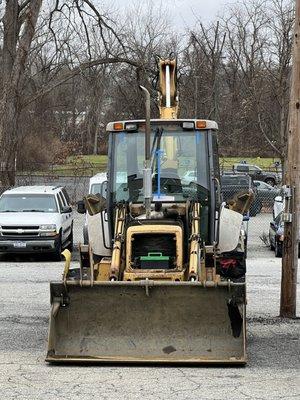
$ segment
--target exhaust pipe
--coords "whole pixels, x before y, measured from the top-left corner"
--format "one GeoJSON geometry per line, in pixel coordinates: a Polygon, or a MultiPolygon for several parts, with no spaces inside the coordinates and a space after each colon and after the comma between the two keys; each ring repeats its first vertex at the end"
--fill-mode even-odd
{"type": "Polygon", "coordinates": [[[151,154],[150,143],[151,137],[150,114],[150,94],[148,90],[144,87],[140,85],[140,89],[142,90],[145,97],[145,107],[146,111],[145,126],[145,156],[143,174],[143,183],[144,201],[146,213],[146,218],[150,220],[151,212],[152,190],[152,181],[151,158],[151,154]]]}

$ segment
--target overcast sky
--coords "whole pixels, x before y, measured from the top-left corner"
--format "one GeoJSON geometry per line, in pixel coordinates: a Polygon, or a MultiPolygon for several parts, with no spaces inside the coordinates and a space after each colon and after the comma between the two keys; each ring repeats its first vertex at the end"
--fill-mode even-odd
{"type": "MultiPolygon", "coordinates": [[[[194,25],[197,19],[200,19],[204,22],[208,22],[215,19],[218,13],[222,13],[226,4],[234,2],[231,0],[172,0],[152,0],[154,4],[158,4],[162,3],[164,7],[168,9],[173,18],[173,23],[174,25],[178,24],[181,28],[188,26],[194,25]]],[[[104,0],[105,3],[108,4],[112,2],[121,11],[122,9],[127,8],[135,1],[133,0],[111,0],[113,1],[104,0]]],[[[140,1],[146,5],[147,1],[140,1]]]]}

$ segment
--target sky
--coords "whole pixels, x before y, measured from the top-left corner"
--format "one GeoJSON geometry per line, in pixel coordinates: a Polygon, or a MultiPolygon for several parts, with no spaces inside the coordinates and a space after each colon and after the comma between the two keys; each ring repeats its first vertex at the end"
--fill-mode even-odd
{"type": "MultiPolygon", "coordinates": [[[[160,3],[168,10],[173,20],[173,24],[181,29],[195,24],[199,19],[203,22],[209,22],[216,19],[218,13],[222,13],[227,5],[231,1],[221,0],[152,0],[154,4],[160,5],[160,3]]],[[[134,0],[112,0],[112,3],[121,11],[132,5],[134,0]]],[[[108,5],[108,0],[103,1],[108,5]]],[[[141,2],[146,4],[147,2],[142,0],[141,2]]]]}

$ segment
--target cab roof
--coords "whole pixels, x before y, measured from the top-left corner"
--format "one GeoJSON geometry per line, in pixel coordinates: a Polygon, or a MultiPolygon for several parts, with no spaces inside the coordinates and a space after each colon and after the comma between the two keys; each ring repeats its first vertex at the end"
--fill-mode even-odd
{"type": "Polygon", "coordinates": [[[2,194],[55,194],[60,191],[62,187],[60,186],[21,186],[19,187],[15,187],[7,190],[2,194]]]}
{"type": "MultiPolygon", "coordinates": [[[[215,121],[196,118],[198,119],[151,119],[151,123],[175,123],[180,122],[178,123],[185,122],[195,122],[200,120],[206,122],[206,127],[201,129],[204,130],[208,130],[206,129],[213,130],[218,130],[218,125],[215,121]]],[[[145,123],[145,119],[141,119],[137,120],[129,120],[117,121],[109,122],[106,127],[106,130],[112,132],[116,131],[116,132],[120,130],[114,130],[114,124],[117,123],[124,123],[122,124],[131,123],[145,123]]]]}

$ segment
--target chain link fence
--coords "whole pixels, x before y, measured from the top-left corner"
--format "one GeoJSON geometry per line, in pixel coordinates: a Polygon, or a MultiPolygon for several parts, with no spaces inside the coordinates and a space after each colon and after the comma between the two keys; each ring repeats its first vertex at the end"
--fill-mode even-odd
{"type": "MultiPolygon", "coordinates": [[[[273,206],[275,197],[280,195],[280,188],[271,186],[261,181],[252,181],[249,177],[245,179],[245,175],[233,175],[228,173],[221,176],[221,182],[223,197],[224,201],[228,201],[236,196],[237,193],[251,189],[255,196],[249,212],[249,221],[244,221],[244,226],[248,236],[248,256],[255,255],[265,252],[267,246],[269,245],[268,240],[270,223],[273,219],[273,206]]],[[[92,168],[81,166],[73,170],[71,175],[67,175],[67,170],[60,171],[49,169],[44,173],[38,172],[27,172],[18,173],[16,177],[16,186],[43,185],[64,186],[68,193],[72,204],[76,209],[76,203],[80,200],[88,193],[89,183],[89,179],[97,172],[92,168]]],[[[74,241],[76,245],[83,242],[83,228],[85,217],[74,211],[74,241]]]]}

